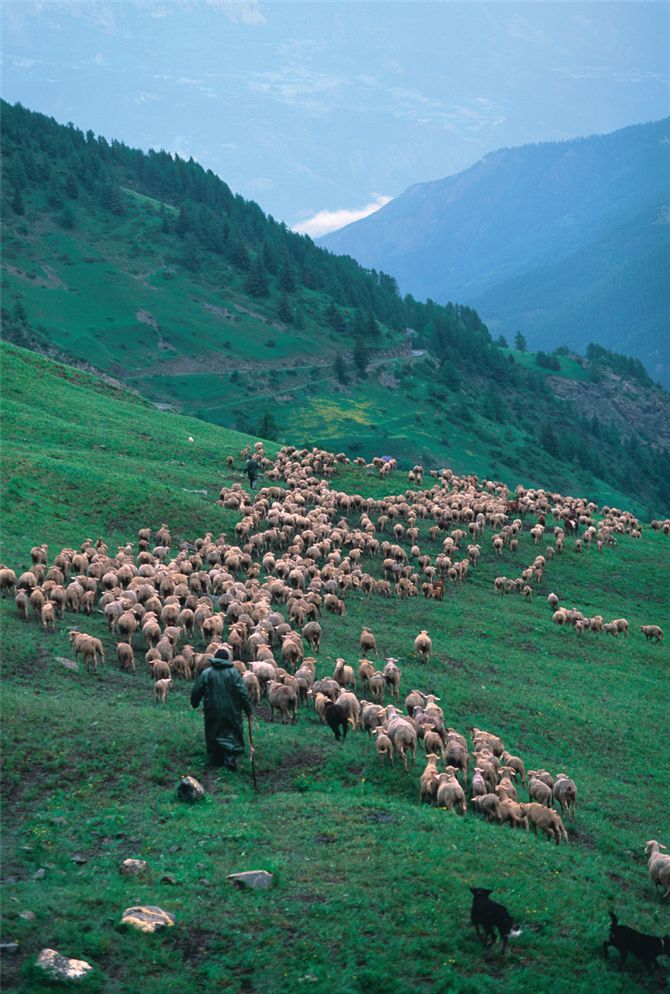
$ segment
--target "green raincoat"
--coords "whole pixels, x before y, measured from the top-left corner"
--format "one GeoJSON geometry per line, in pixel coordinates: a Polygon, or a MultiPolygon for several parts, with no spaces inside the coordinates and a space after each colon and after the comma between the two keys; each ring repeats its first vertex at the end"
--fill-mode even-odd
{"type": "Polygon", "coordinates": [[[248,716],[253,712],[245,683],[231,661],[217,658],[210,658],[210,666],[199,674],[191,694],[191,706],[196,709],[204,696],[204,714],[205,736],[207,751],[214,757],[231,757],[244,751],[242,708],[248,716]]]}

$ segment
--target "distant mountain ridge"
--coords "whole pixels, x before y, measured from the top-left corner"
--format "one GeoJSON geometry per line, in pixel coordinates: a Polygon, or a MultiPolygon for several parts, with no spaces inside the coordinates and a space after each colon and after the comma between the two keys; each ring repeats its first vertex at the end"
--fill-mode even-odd
{"type": "Polygon", "coordinates": [[[591,340],[642,358],[653,377],[670,385],[670,364],[667,357],[670,280],[670,119],[632,126],[608,135],[498,150],[463,172],[440,180],[415,185],[375,214],[319,240],[319,244],[335,253],[352,255],[362,265],[394,274],[403,292],[441,302],[457,298],[475,307],[494,334],[513,335],[519,329],[533,348],[553,348],[563,343],[581,351],[591,340]]]}

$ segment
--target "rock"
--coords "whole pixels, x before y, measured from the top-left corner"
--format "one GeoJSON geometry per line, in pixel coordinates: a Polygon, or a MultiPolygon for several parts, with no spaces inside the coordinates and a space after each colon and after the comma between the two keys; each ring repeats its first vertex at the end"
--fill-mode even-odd
{"type": "Polygon", "coordinates": [[[206,792],[204,787],[193,777],[189,776],[185,776],[178,785],[177,792],[179,799],[192,803],[204,799],[206,792]]]}
{"type": "Polygon", "coordinates": [[[33,875],[33,880],[38,880],[43,879],[46,875],[46,869],[41,866],[33,875]]]}
{"type": "Polygon", "coordinates": [[[36,916],[34,912],[27,910],[25,910],[19,913],[20,918],[26,921],[32,921],[36,920],[36,916]]]}
{"type": "Polygon", "coordinates": [[[79,664],[74,660],[64,657],[56,656],[56,661],[60,663],[65,669],[72,671],[79,671],[79,664]]]}
{"type": "Polygon", "coordinates": [[[211,886],[211,882],[209,879],[202,877],[204,878],[199,878],[198,882],[201,886],[206,887],[207,887],[211,886]]]}
{"type": "Polygon", "coordinates": [[[148,869],[148,865],[146,861],[142,860],[129,858],[124,860],[119,867],[119,872],[124,875],[131,876],[141,875],[143,873],[148,869]]]}
{"type": "Polygon", "coordinates": [[[39,953],[36,963],[51,979],[69,981],[82,979],[93,969],[91,965],[85,961],[65,957],[53,949],[45,948],[39,953]]]}
{"type": "Polygon", "coordinates": [[[76,853],[71,858],[74,863],[78,865],[85,865],[88,861],[88,857],[82,854],[76,853]]]}
{"type": "Polygon", "coordinates": [[[137,906],[128,908],[123,912],[121,923],[132,926],[145,933],[153,933],[165,927],[172,927],[175,923],[175,916],[156,906],[137,906]]]}
{"type": "Polygon", "coordinates": [[[258,890],[268,890],[272,885],[273,879],[273,875],[267,871],[263,870],[254,870],[233,874],[229,874],[226,878],[239,887],[247,887],[258,890]]]}
{"type": "Polygon", "coordinates": [[[2,942],[0,945],[0,954],[8,954],[12,955],[17,953],[19,950],[19,942],[2,942]]]}
{"type": "Polygon", "coordinates": [[[164,874],[160,879],[160,883],[171,885],[177,885],[177,881],[175,877],[171,874],[164,874]]]}

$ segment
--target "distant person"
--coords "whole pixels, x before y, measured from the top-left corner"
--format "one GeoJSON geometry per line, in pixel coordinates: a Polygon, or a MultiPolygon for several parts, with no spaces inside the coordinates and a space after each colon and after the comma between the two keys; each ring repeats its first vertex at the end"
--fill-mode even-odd
{"type": "Polygon", "coordinates": [[[242,711],[251,717],[252,707],[245,683],[231,661],[230,650],[221,646],[209,660],[210,665],[198,676],[191,694],[191,706],[196,709],[204,696],[204,724],[206,747],[212,763],[234,771],[237,767],[236,756],[244,751],[242,711]]]}
{"type": "Polygon", "coordinates": [[[246,461],[246,472],[248,476],[251,489],[254,489],[254,485],[259,472],[259,464],[251,454],[246,461]]]}

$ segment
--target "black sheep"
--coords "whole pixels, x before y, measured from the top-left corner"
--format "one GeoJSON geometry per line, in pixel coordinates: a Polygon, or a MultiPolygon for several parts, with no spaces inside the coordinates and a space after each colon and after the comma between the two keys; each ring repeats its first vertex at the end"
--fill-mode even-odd
{"type": "Polygon", "coordinates": [[[346,737],[349,725],[347,711],[340,705],[329,701],[325,706],[324,715],[327,723],[333,732],[337,741],[344,740],[346,737]],[[342,734],[340,732],[341,728],[342,734]]]}

